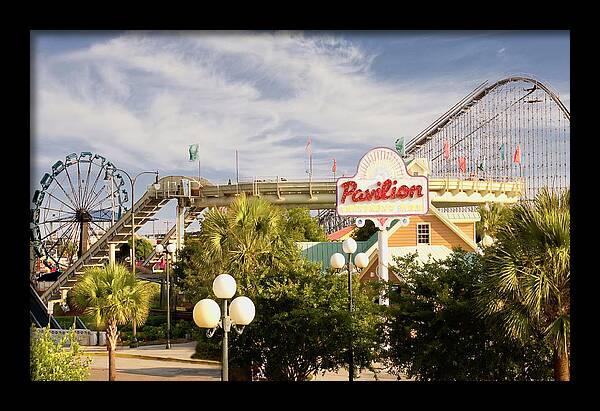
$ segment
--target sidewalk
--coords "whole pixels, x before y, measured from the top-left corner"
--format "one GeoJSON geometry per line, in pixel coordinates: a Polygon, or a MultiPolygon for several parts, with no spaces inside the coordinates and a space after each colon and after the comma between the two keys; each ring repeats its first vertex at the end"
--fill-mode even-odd
{"type": "MultiPolygon", "coordinates": [[[[195,351],[196,342],[171,344],[171,349],[165,349],[165,344],[141,346],[137,348],[131,348],[127,346],[117,346],[116,357],[125,359],[117,361],[119,379],[132,380],[158,380],[162,379],[195,380],[220,380],[221,361],[216,361],[195,359],[191,358],[195,351]]],[[[92,380],[105,380],[107,373],[105,359],[98,358],[108,354],[105,346],[81,346],[82,354],[93,358],[94,362],[92,380]]],[[[355,381],[398,381],[396,376],[387,373],[376,365],[378,373],[376,378],[372,371],[363,371],[355,381]]],[[[326,372],[323,376],[320,372],[312,381],[348,381],[348,371],[342,368],[337,372],[326,372]]],[[[405,375],[402,380],[406,380],[405,375]]]]}
{"type": "MultiPolygon", "coordinates": [[[[136,348],[131,348],[128,346],[117,346],[116,353],[116,357],[133,358],[137,358],[153,360],[166,360],[180,362],[220,366],[220,361],[216,361],[196,359],[191,358],[195,352],[196,342],[172,344],[170,349],[166,349],[165,344],[140,346],[136,348]]],[[[82,353],[89,355],[108,355],[106,346],[81,346],[82,353]]]]}

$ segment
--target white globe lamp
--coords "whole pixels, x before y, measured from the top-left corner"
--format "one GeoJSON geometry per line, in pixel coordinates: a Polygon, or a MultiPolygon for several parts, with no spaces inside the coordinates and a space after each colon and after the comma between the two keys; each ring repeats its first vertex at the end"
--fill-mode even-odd
{"type": "Polygon", "coordinates": [[[490,236],[486,234],[483,238],[482,241],[482,245],[485,247],[489,247],[493,245],[494,241],[494,239],[490,236]]]}
{"type": "Polygon", "coordinates": [[[175,252],[176,250],[176,245],[172,243],[171,243],[169,244],[168,244],[166,248],[167,250],[167,252],[171,253],[171,254],[175,252]]]}
{"type": "Polygon", "coordinates": [[[363,252],[356,254],[354,261],[355,265],[359,268],[364,268],[368,265],[369,261],[368,256],[363,252]]]}
{"type": "Polygon", "coordinates": [[[162,254],[164,252],[164,248],[163,245],[159,244],[157,244],[155,248],[156,253],[158,254],[162,254]]]}
{"type": "Polygon", "coordinates": [[[235,280],[231,275],[227,274],[221,274],[214,279],[213,284],[213,291],[216,297],[222,299],[228,299],[232,298],[236,291],[236,284],[235,280]]]}
{"type": "Polygon", "coordinates": [[[221,315],[221,311],[219,306],[214,300],[210,299],[203,299],[198,302],[195,306],[193,310],[193,317],[194,321],[199,327],[204,328],[214,328],[218,325],[221,315]]]}
{"type": "Polygon", "coordinates": [[[244,326],[250,324],[254,318],[255,314],[255,307],[253,302],[247,297],[243,296],[239,296],[232,301],[230,307],[230,316],[233,322],[237,325],[244,326]]]}
{"type": "Polygon", "coordinates": [[[330,266],[336,269],[340,269],[344,266],[345,262],[345,259],[342,253],[336,253],[332,255],[330,259],[330,266]]]}
{"type": "Polygon", "coordinates": [[[351,254],[355,252],[357,248],[357,244],[355,240],[351,238],[347,238],[349,239],[344,240],[342,244],[343,251],[346,253],[350,253],[351,254]]]}

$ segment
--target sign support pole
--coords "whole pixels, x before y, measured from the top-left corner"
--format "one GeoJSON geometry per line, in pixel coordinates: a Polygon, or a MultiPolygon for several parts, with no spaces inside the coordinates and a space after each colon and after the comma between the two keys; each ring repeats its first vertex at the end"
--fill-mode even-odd
{"type": "MultiPolygon", "coordinates": [[[[388,268],[388,233],[387,228],[383,227],[379,229],[377,234],[378,242],[378,270],[380,278],[387,284],[389,279],[388,268]]],[[[379,304],[389,306],[389,299],[385,295],[385,289],[379,299],[379,304]]]]}

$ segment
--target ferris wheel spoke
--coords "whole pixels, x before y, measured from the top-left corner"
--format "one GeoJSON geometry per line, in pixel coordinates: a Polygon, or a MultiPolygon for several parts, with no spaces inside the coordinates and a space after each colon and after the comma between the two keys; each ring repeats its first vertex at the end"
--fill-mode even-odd
{"type": "Polygon", "coordinates": [[[93,206],[97,205],[93,202],[102,194],[103,190],[101,188],[96,194],[96,192],[92,190],[93,195],[94,194],[92,198],[90,194],[90,198],[91,197],[86,203],[84,207],[87,209],[91,209],[94,208],[90,206],[95,205],[93,206]]]}
{"type": "Polygon", "coordinates": [[[82,208],[87,195],[88,186],[89,182],[89,178],[91,169],[91,160],[88,165],[88,168],[85,182],[84,191],[81,204],[82,204],[82,208]]]}
{"type": "MultiPolygon", "coordinates": [[[[95,237],[98,241],[101,238],[103,234],[99,235],[96,232],[92,227],[90,224],[89,228],[91,232],[95,237]]],[[[93,221],[92,223],[95,225],[100,228],[105,232],[105,230],[97,224],[96,225],[93,221]]]]}
{"type": "Polygon", "coordinates": [[[73,217],[66,219],[61,219],[61,218],[53,220],[49,220],[47,219],[42,222],[38,223],[41,224],[53,223],[62,222],[68,222],[75,221],[74,216],[73,217]]]}
{"type": "MultiPolygon", "coordinates": [[[[97,222],[91,221],[91,223],[95,225],[99,228],[100,228],[105,234],[107,230],[96,223],[97,222]]],[[[103,233],[102,235],[104,235],[103,233]]]]}
{"type": "Polygon", "coordinates": [[[74,207],[77,207],[77,203],[72,200],[66,192],[64,188],[62,186],[58,180],[59,179],[55,179],[55,180],[57,184],[61,189],[65,195],[66,197],[71,203],[74,207]]]}
{"type": "MultiPolygon", "coordinates": [[[[68,250],[68,243],[71,242],[71,235],[72,237],[74,233],[75,235],[75,239],[77,239],[77,232],[76,228],[75,230],[72,229],[68,236],[66,235],[62,238],[66,238],[66,241],[63,242],[63,248],[60,255],[58,257],[59,264],[62,258],[67,250],[68,250]]],[[[78,224],[79,223],[74,223],[73,227],[77,228],[78,224]]],[[[74,241],[73,243],[78,249],[78,243],[77,245],[74,241]]]]}
{"type": "Polygon", "coordinates": [[[74,221],[69,221],[61,225],[55,230],[52,231],[45,236],[41,238],[40,237],[40,241],[42,241],[47,238],[51,235],[58,231],[62,228],[69,224],[72,224],[73,222],[74,221]]]}
{"type": "Polygon", "coordinates": [[[77,222],[73,221],[70,226],[66,229],[64,231],[60,238],[57,238],[56,242],[50,247],[46,249],[46,253],[48,254],[60,243],[62,238],[70,238],[73,232],[73,228],[77,226],[77,222]],[[66,233],[68,232],[70,233],[67,237],[66,233]]]}
{"type": "Polygon", "coordinates": [[[57,197],[52,194],[53,193],[47,192],[48,195],[54,198],[60,202],[64,205],[72,210],[73,210],[74,213],[76,213],[76,210],[67,204],[57,197]]]}
{"type": "Polygon", "coordinates": [[[88,208],[91,209],[92,209],[98,206],[99,205],[101,205],[104,201],[108,199],[117,192],[118,192],[118,190],[114,192],[101,199],[100,201],[96,201],[93,205],[88,208]]]}
{"type": "Polygon", "coordinates": [[[47,207],[43,207],[41,206],[38,208],[53,211],[55,211],[63,213],[71,214],[75,214],[76,213],[72,213],[65,210],[57,209],[47,207]]]}
{"type": "Polygon", "coordinates": [[[79,197],[75,192],[74,187],[71,180],[70,175],[68,171],[68,166],[65,166],[65,172],[67,176],[71,189],[73,193],[73,196],[76,201],[74,202],[78,203],[80,202],[80,198],[79,197]]]}
{"type": "Polygon", "coordinates": [[[91,196],[96,192],[92,190],[96,185],[101,174],[105,167],[103,164],[99,169],[93,184],[91,187],[92,189],[90,194],[84,200],[84,207],[87,207],[91,201],[90,200],[91,196]]]}

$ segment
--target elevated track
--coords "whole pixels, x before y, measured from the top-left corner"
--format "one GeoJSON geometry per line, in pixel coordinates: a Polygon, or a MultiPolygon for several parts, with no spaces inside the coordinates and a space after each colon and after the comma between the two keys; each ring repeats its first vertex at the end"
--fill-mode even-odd
{"type": "MultiPolygon", "coordinates": [[[[282,181],[278,178],[274,181],[256,181],[222,185],[208,185],[192,177],[180,176],[170,176],[160,179],[158,189],[151,185],[146,192],[132,207],[136,220],[132,222],[132,210],[127,211],[102,237],[88,248],[86,252],[61,274],[55,282],[42,293],[41,298],[44,303],[63,294],[75,284],[86,268],[105,265],[110,259],[116,245],[128,243],[132,234],[132,230],[137,231],[146,223],[152,221],[153,216],[172,200],[176,201],[179,208],[184,210],[183,229],[191,225],[205,208],[216,207],[226,207],[241,193],[251,196],[260,197],[274,204],[284,207],[304,207],[313,210],[334,209],[336,202],[336,184],[334,180],[328,181],[282,181]]],[[[429,179],[430,202],[439,208],[448,207],[471,206],[487,202],[516,203],[524,190],[522,180],[506,181],[462,180],[461,179],[429,179]]],[[[178,235],[176,224],[166,235],[164,241],[178,235]]],[[[179,236],[183,232],[180,227],[179,236]]],[[[150,262],[152,255],[146,262],[150,262]]]]}

